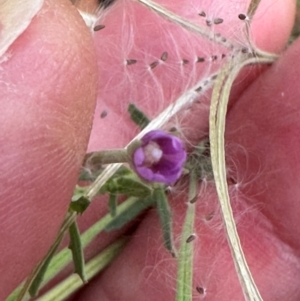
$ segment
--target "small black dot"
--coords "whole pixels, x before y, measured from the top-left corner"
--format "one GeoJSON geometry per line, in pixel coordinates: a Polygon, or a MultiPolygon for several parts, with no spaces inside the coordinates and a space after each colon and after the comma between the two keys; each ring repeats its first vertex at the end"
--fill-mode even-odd
{"type": "Polygon", "coordinates": [[[217,24],[215,25],[223,23],[224,20],[221,18],[217,18],[213,20],[214,24],[217,24]]]}
{"type": "Polygon", "coordinates": [[[237,180],[233,177],[228,177],[227,180],[227,184],[230,185],[236,185],[237,184],[237,180]]]}
{"type": "Polygon", "coordinates": [[[186,240],[186,243],[189,243],[193,241],[194,239],[195,241],[196,235],[195,234],[191,234],[186,240]]]}
{"type": "Polygon", "coordinates": [[[104,26],[106,25],[96,25],[93,29],[94,31],[98,31],[106,27],[104,26]]]}
{"type": "Polygon", "coordinates": [[[103,110],[100,116],[101,119],[105,118],[107,115],[108,114],[106,110],[103,110]]]}
{"type": "Polygon", "coordinates": [[[136,61],[138,60],[132,59],[127,59],[126,61],[127,65],[132,65],[138,62],[136,61]]]}
{"type": "Polygon", "coordinates": [[[211,26],[212,25],[212,21],[210,20],[206,20],[206,22],[207,26],[211,26]]]}
{"type": "Polygon", "coordinates": [[[198,57],[197,59],[197,63],[200,62],[204,62],[205,60],[206,59],[202,57],[198,57]]]}
{"type": "Polygon", "coordinates": [[[184,64],[188,64],[189,62],[190,61],[186,59],[182,59],[182,63],[184,64]]]}
{"type": "Polygon", "coordinates": [[[196,289],[199,294],[204,295],[205,291],[203,287],[201,287],[197,286],[196,289]]]}
{"type": "Polygon", "coordinates": [[[153,69],[159,65],[159,61],[155,61],[153,62],[149,65],[151,69],[153,69]]]}
{"type": "Polygon", "coordinates": [[[203,88],[201,87],[203,86],[199,86],[199,87],[195,89],[195,92],[201,92],[203,88]]]}
{"type": "Polygon", "coordinates": [[[205,220],[207,221],[211,221],[214,216],[214,212],[211,213],[205,216],[205,220]]]}
{"type": "Polygon", "coordinates": [[[244,20],[248,17],[244,14],[239,14],[238,17],[240,20],[244,20]]]}
{"type": "Polygon", "coordinates": [[[201,11],[198,15],[202,17],[206,17],[206,13],[203,11],[201,11]]]}
{"type": "Polygon", "coordinates": [[[166,61],[168,57],[168,52],[163,52],[163,54],[162,54],[160,59],[163,61],[166,61]]]}

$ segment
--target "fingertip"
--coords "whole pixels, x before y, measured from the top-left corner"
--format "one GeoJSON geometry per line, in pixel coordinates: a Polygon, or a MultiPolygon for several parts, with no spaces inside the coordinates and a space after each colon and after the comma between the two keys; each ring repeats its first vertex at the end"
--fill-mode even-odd
{"type": "Polygon", "coordinates": [[[251,23],[251,27],[252,37],[256,46],[266,51],[273,52],[277,53],[283,50],[290,36],[293,26],[295,18],[296,8],[296,0],[263,0],[259,5],[251,23]]]}
{"type": "Polygon", "coordinates": [[[0,275],[0,299],[3,300],[29,273],[50,247],[67,210],[86,148],[90,132],[97,91],[97,76],[96,59],[91,35],[77,11],[68,0],[48,0],[23,34],[19,36],[6,52],[7,58],[1,65],[0,83],[1,129],[0,139],[1,151],[0,156],[1,172],[0,181],[1,185],[0,236],[2,248],[0,262],[1,269],[6,272],[0,275]]]}

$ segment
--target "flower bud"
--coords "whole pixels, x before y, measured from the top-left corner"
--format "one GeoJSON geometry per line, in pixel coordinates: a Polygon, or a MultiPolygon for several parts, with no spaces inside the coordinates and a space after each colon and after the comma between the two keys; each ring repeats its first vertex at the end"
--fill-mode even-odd
{"type": "Polygon", "coordinates": [[[185,163],[187,155],[181,140],[177,137],[160,130],[154,130],[147,133],[141,140],[141,145],[133,152],[133,165],[135,170],[140,177],[150,182],[157,182],[169,185],[174,183],[181,176],[183,164],[185,163]]]}

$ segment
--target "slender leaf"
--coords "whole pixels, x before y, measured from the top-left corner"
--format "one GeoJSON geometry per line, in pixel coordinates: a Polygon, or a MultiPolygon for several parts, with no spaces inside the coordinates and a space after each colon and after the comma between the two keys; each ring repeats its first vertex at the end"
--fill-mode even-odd
{"type": "Polygon", "coordinates": [[[83,282],[84,284],[87,280],[86,279],[85,269],[84,265],[85,265],[83,250],[81,240],[80,234],[76,221],[69,226],[69,234],[70,240],[69,249],[71,250],[72,254],[73,261],[75,269],[75,273],[77,273],[83,282]]]}
{"type": "Polygon", "coordinates": [[[58,238],[55,242],[51,250],[47,255],[47,256],[43,261],[39,269],[39,270],[35,276],[28,290],[29,293],[31,297],[35,297],[38,293],[40,287],[50,263],[54,256],[62,240],[63,236],[64,235],[62,235],[58,237],[58,238]]]}
{"type": "Polygon", "coordinates": [[[173,243],[172,222],[172,217],[171,212],[165,191],[162,187],[161,187],[154,189],[153,198],[156,203],[159,216],[162,227],[164,243],[167,250],[171,253],[173,257],[177,257],[177,252],[173,243]]]}
{"type": "Polygon", "coordinates": [[[133,206],[128,206],[123,212],[119,212],[119,214],[113,218],[111,220],[106,226],[105,229],[106,231],[110,231],[121,228],[123,226],[138,216],[141,212],[150,207],[154,205],[154,203],[152,197],[148,197],[144,199],[140,199],[132,197],[128,199],[133,199],[137,200],[131,205],[133,206]]]}
{"type": "Polygon", "coordinates": [[[133,122],[137,125],[143,130],[150,122],[150,119],[141,111],[133,104],[131,102],[128,107],[128,111],[133,122]]]}
{"type": "MultiPolygon", "coordinates": [[[[109,265],[120,253],[123,249],[126,244],[127,240],[125,239],[120,239],[108,247],[98,255],[91,260],[86,264],[86,276],[88,281],[92,279],[96,275],[109,265]]],[[[68,277],[67,278],[45,294],[35,301],[63,301],[79,289],[83,284],[81,280],[77,276],[73,274],[68,277]]],[[[101,301],[101,295],[97,298],[101,301]]]]}
{"type": "Polygon", "coordinates": [[[115,194],[110,194],[109,197],[109,203],[108,201],[109,210],[111,214],[112,217],[115,217],[117,214],[117,195],[115,194]]]}
{"type": "Polygon", "coordinates": [[[109,180],[102,188],[100,192],[103,193],[117,194],[121,194],[129,196],[139,197],[142,198],[146,197],[150,195],[152,191],[149,186],[148,186],[142,182],[141,181],[132,171],[131,173],[126,175],[120,176],[116,176],[109,180]]]}
{"type": "MultiPolygon", "coordinates": [[[[54,256],[52,261],[50,262],[49,266],[44,275],[43,280],[41,287],[45,286],[48,283],[57,275],[69,264],[72,262],[72,254],[68,248],[64,248],[64,249],[54,256]]],[[[83,248],[90,244],[93,239],[100,233],[105,229],[106,225],[110,223],[112,218],[110,213],[106,215],[87,230],[81,235],[81,240],[83,248]]],[[[27,295],[26,293],[34,278],[40,268],[41,263],[32,273],[30,277],[25,281],[20,284],[9,296],[5,301],[17,301],[23,300],[27,295]]],[[[117,211],[120,215],[122,212],[127,210],[127,208],[139,203],[139,199],[135,198],[129,198],[119,205],[117,211]]],[[[68,229],[69,225],[73,223],[75,214],[71,214],[68,218],[64,223],[60,232],[61,233],[68,229]]],[[[53,245],[47,256],[54,251],[51,251],[56,247],[53,245]]]]}

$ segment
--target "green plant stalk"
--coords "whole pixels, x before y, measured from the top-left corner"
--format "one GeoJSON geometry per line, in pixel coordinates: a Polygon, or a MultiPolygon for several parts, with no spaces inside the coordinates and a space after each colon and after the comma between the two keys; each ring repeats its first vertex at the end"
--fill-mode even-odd
{"type": "MultiPolygon", "coordinates": [[[[45,275],[45,280],[42,285],[46,285],[50,281],[72,261],[72,257],[71,253],[68,248],[65,248],[57,254],[53,259],[45,275]]],[[[113,218],[109,212],[102,219],[97,222],[87,230],[81,235],[81,241],[83,249],[84,249],[94,240],[97,235],[103,231],[106,227],[111,222],[113,218]]],[[[135,204],[139,200],[135,198],[130,198],[118,206],[118,215],[125,211],[129,207],[135,204]]]]}
{"type": "Polygon", "coordinates": [[[53,244],[42,261],[39,263],[29,276],[26,281],[24,285],[20,290],[19,286],[16,290],[20,291],[19,292],[16,298],[17,299],[10,299],[10,295],[7,300],[11,300],[22,301],[26,296],[31,285],[38,274],[43,267],[45,262],[46,262],[50,259],[47,259],[52,255],[57,246],[60,242],[71,224],[73,223],[77,216],[76,212],[71,214],[67,213],[66,217],[53,244]]]}
{"type": "Polygon", "coordinates": [[[129,157],[125,149],[111,149],[109,150],[104,150],[86,154],[83,164],[84,166],[90,164],[98,165],[116,163],[126,163],[129,161],[129,157]]]}
{"type": "Polygon", "coordinates": [[[217,44],[219,44],[227,48],[231,49],[231,48],[233,44],[228,38],[226,39],[222,39],[223,37],[224,36],[212,34],[212,32],[203,26],[200,26],[187,20],[180,16],[170,11],[156,3],[150,0],[136,0],[146,6],[148,8],[159,14],[166,19],[173,22],[173,23],[177,24],[183,28],[187,29],[187,30],[196,34],[204,38],[217,44]]]}
{"type": "Polygon", "coordinates": [[[69,229],[69,239],[70,237],[69,249],[71,250],[73,262],[75,270],[74,271],[81,279],[83,283],[86,283],[87,279],[86,280],[85,267],[85,262],[82,244],[80,234],[80,232],[77,224],[75,220],[70,226],[69,229]]]}
{"type": "Polygon", "coordinates": [[[183,227],[181,240],[181,244],[179,252],[178,261],[178,271],[177,280],[176,297],[176,301],[192,301],[193,289],[193,242],[187,242],[188,237],[194,232],[195,210],[196,203],[193,202],[197,195],[197,179],[196,175],[192,170],[190,178],[189,197],[189,201],[185,221],[183,227]]]}
{"type": "MultiPolygon", "coordinates": [[[[53,257],[45,274],[41,287],[45,286],[48,283],[72,261],[72,255],[69,249],[66,247],[53,257]]],[[[42,264],[53,250],[56,245],[52,245],[44,259],[32,272],[26,281],[20,284],[9,296],[5,301],[28,300],[28,295],[27,293],[30,286],[38,273],[40,269],[42,264]]],[[[92,240],[102,231],[106,228],[106,227],[113,219],[110,213],[109,213],[97,222],[82,234],[81,237],[82,247],[84,248],[91,243],[92,240]]],[[[135,198],[130,198],[118,206],[118,213],[120,214],[125,211],[129,207],[134,205],[138,200],[135,198]]],[[[67,216],[67,220],[63,224],[56,238],[56,242],[60,240],[60,236],[68,230],[67,226],[73,222],[74,214],[72,214],[67,216]],[[62,231],[67,230],[64,232],[62,231]]]]}
{"type": "Polygon", "coordinates": [[[248,301],[263,301],[253,279],[245,258],[240,242],[236,227],[230,202],[226,178],[225,149],[224,137],[225,131],[225,123],[230,90],[235,79],[242,68],[249,64],[270,63],[275,60],[268,57],[265,58],[252,58],[242,61],[241,59],[238,65],[236,61],[234,66],[232,61],[228,62],[221,70],[213,90],[212,100],[210,108],[210,118],[209,116],[210,129],[209,136],[210,134],[211,155],[213,171],[223,219],[228,241],[234,261],[236,270],[246,299],[248,301]]]}
{"type": "Polygon", "coordinates": [[[34,279],[30,285],[28,291],[28,292],[31,297],[35,297],[37,295],[39,287],[43,280],[44,275],[49,266],[50,263],[62,240],[63,238],[63,236],[61,236],[56,240],[55,244],[51,250],[51,252],[49,252],[47,257],[42,261],[42,265],[38,271],[34,279]]]}
{"type": "Polygon", "coordinates": [[[254,15],[261,1],[262,0],[252,0],[249,5],[247,13],[248,17],[251,19],[254,15]]]}
{"type": "MultiPolygon", "coordinates": [[[[87,263],[85,268],[87,281],[91,280],[95,276],[111,263],[120,253],[123,249],[128,239],[119,239],[87,263]]],[[[72,274],[63,281],[56,286],[45,294],[35,301],[62,301],[64,300],[84,285],[82,281],[77,274],[72,274]]]]}
{"type": "Polygon", "coordinates": [[[158,186],[158,187],[154,189],[153,195],[153,199],[155,200],[157,206],[157,210],[162,228],[164,244],[167,250],[171,253],[173,257],[177,257],[177,252],[175,248],[173,240],[172,221],[172,216],[170,207],[163,187],[158,186]]]}

